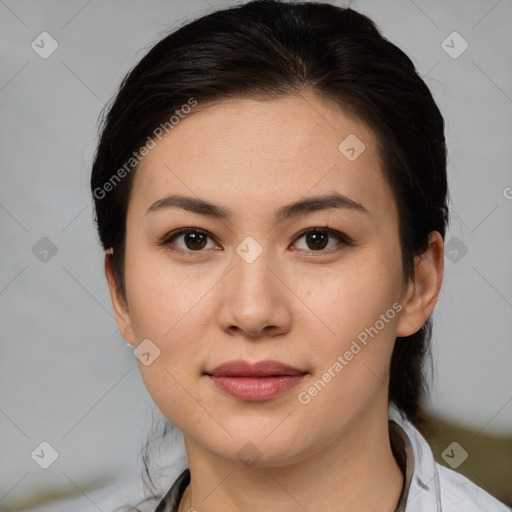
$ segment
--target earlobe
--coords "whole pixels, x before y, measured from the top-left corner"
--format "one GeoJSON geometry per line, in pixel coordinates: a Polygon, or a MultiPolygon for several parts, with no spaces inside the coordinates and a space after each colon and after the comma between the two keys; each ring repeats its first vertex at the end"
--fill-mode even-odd
{"type": "Polygon", "coordinates": [[[130,315],[127,304],[116,282],[114,271],[111,259],[111,253],[106,252],[105,256],[104,265],[106,279],[108,284],[111,301],[114,314],[119,331],[123,338],[131,345],[136,346],[133,333],[130,315]]]}
{"type": "Polygon", "coordinates": [[[402,304],[403,308],[398,323],[396,336],[401,337],[409,336],[417,332],[427,320],[435,306],[439,295],[442,282],[444,263],[444,246],[441,234],[436,231],[430,232],[429,243],[429,247],[425,253],[415,258],[415,277],[409,282],[406,294],[402,304]]]}

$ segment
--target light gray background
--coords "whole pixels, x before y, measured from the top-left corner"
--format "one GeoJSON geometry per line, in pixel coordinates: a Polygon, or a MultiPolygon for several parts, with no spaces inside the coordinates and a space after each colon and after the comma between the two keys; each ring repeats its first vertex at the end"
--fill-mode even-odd
{"type": "MultiPolygon", "coordinates": [[[[209,0],[165,1],[81,1],[0,0],[0,157],[1,179],[0,200],[1,250],[0,299],[1,316],[0,401],[0,506],[7,510],[33,504],[34,497],[50,493],[77,494],[73,510],[112,510],[113,502],[104,500],[111,489],[106,484],[122,485],[136,480],[140,470],[137,459],[138,445],[145,439],[153,405],[142,383],[132,351],[119,336],[112,314],[102,267],[103,257],[94,231],[88,182],[96,137],[96,120],[103,105],[114,93],[122,77],[166,31],[188,19],[234,3],[209,0]],[[58,451],[58,460],[45,471],[35,464],[30,453],[44,440],[58,451]],[[48,59],[42,59],[30,46],[43,30],[49,32],[60,46],[48,59]],[[48,237],[59,251],[45,263],[36,258],[31,248],[43,237],[48,237]]],[[[446,238],[448,252],[463,244],[468,250],[456,263],[446,256],[443,289],[434,313],[434,358],[436,383],[432,395],[432,407],[441,417],[464,423],[476,432],[512,434],[512,271],[512,198],[512,171],[512,143],[511,0],[450,1],[370,0],[352,2],[353,7],[374,19],[385,35],[411,57],[432,91],[446,119],[446,134],[449,147],[449,182],[454,223],[446,238]],[[455,30],[470,44],[459,58],[449,57],[440,44],[455,30]]],[[[168,461],[183,451],[181,443],[167,450],[168,461]]]]}

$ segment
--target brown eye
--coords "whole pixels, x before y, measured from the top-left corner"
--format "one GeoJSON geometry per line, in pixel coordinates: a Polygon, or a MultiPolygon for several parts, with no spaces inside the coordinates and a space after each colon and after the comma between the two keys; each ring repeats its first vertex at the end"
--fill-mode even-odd
{"type": "Polygon", "coordinates": [[[205,231],[194,228],[186,228],[174,233],[163,241],[163,245],[170,246],[176,246],[178,249],[189,252],[200,252],[207,246],[209,235],[205,231]],[[181,239],[182,240],[181,244],[176,243],[176,241],[181,239]]]}
{"type": "Polygon", "coordinates": [[[328,233],[322,232],[310,232],[306,234],[306,244],[314,250],[320,250],[325,248],[328,243],[329,237],[328,233]]]}
{"type": "Polygon", "coordinates": [[[334,247],[337,245],[350,245],[350,241],[349,237],[338,231],[327,228],[314,228],[302,233],[298,238],[299,240],[304,238],[306,247],[306,249],[300,248],[301,250],[322,251],[328,246],[330,239],[334,238],[339,243],[334,246],[329,247],[329,249],[334,247]]]}
{"type": "Polygon", "coordinates": [[[206,244],[207,236],[202,233],[197,233],[192,232],[184,234],[184,242],[188,249],[197,250],[203,249],[206,244]]]}

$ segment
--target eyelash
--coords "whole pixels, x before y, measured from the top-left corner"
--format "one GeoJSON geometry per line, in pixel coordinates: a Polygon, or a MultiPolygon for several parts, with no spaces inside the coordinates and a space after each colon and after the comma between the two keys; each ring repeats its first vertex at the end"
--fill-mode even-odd
{"type": "MultiPolygon", "coordinates": [[[[205,230],[198,228],[188,227],[190,228],[184,228],[170,234],[161,241],[160,245],[165,247],[173,251],[188,254],[186,255],[193,256],[195,252],[200,254],[206,252],[203,249],[197,250],[184,249],[172,247],[172,243],[179,237],[188,233],[197,233],[202,234],[212,239],[214,238],[205,230]]],[[[294,243],[307,235],[311,233],[325,233],[330,237],[334,237],[339,241],[341,246],[349,246],[353,245],[352,239],[343,233],[333,229],[325,227],[314,227],[303,231],[296,236],[294,243]]],[[[340,249],[336,247],[328,249],[312,250],[306,250],[307,253],[329,254],[340,249]]]]}

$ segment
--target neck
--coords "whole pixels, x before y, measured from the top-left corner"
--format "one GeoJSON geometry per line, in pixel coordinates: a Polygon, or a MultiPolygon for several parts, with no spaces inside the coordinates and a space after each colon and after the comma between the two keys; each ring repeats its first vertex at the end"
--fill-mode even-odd
{"type": "Polygon", "coordinates": [[[335,510],[339,512],[357,511],[394,512],[402,491],[404,480],[403,475],[393,455],[389,439],[387,402],[380,407],[373,407],[364,412],[364,416],[355,419],[330,443],[325,445],[321,451],[300,461],[286,466],[246,467],[237,462],[225,459],[204,450],[185,435],[185,444],[191,477],[191,481],[181,501],[180,511],[213,512],[262,512],[270,510],[278,510],[284,512],[296,512],[306,510],[335,510]]]}

